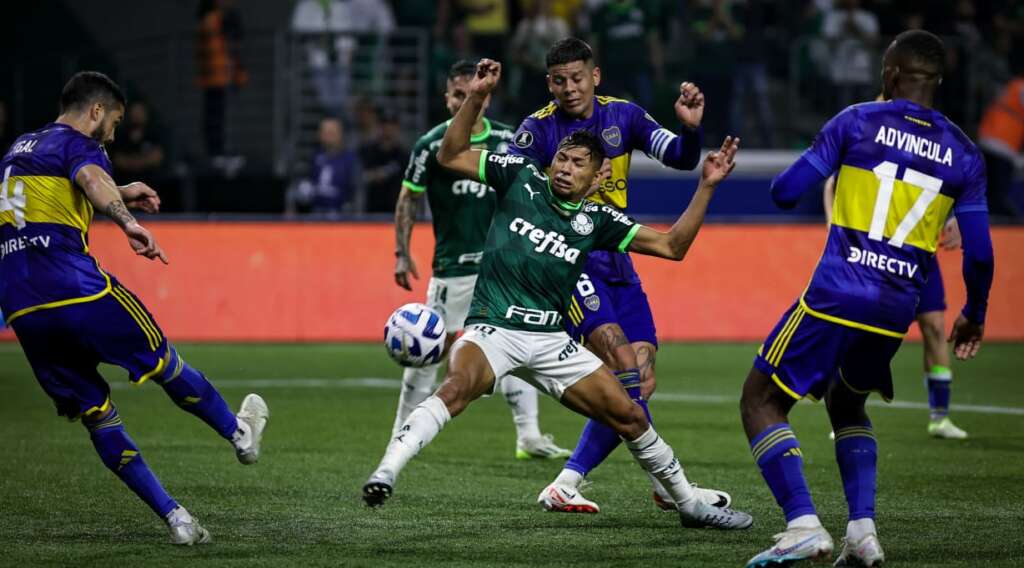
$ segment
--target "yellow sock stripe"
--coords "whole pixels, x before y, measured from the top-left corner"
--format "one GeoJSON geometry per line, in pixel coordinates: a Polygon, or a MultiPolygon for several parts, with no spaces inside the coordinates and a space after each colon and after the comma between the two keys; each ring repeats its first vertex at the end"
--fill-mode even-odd
{"type": "Polygon", "coordinates": [[[795,435],[791,429],[787,428],[775,431],[757,443],[752,449],[755,459],[757,459],[769,449],[784,439],[795,438],[795,435]]]}
{"type": "Polygon", "coordinates": [[[103,404],[91,408],[82,413],[82,415],[87,417],[96,414],[104,414],[109,410],[112,405],[112,400],[108,397],[103,404]]]}
{"type": "Polygon", "coordinates": [[[759,461],[765,454],[775,446],[787,440],[791,439],[796,440],[796,436],[790,431],[787,435],[781,436],[774,441],[773,443],[766,447],[764,447],[753,455],[755,462],[759,461]]]}
{"type": "Polygon", "coordinates": [[[122,420],[119,417],[112,421],[105,422],[91,429],[95,431],[113,427],[118,426],[123,424],[122,420]]]}
{"type": "Polygon", "coordinates": [[[163,338],[163,337],[158,327],[146,310],[136,299],[132,294],[122,287],[119,286],[120,290],[127,301],[128,301],[137,308],[138,312],[145,322],[150,328],[157,340],[158,345],[163,338]]]}
{"type": "Polygon", "coordinates": [[[787,320],[783,328],[773,341],[771,346],[768,351],[768,354],[765,358],[770,364],[773,359],[775,353],[778,349],[783,339],[787,334],[798,315],[799,310],[795,308],[787,320]]]}
{"type": "Polygon", "coordinates": [[[127,302],[120,291],[115,288],[112,293],[116,300],[122,305],[132,318],[142,330],[146,337],[151,349],[154,350],[158,347],[158,343],[151,331],[142,321],[132,305],[127,302]]]}
{"type": "Polygon", "coordinates": [[[858,436],[868,437],[874,439],[875,437],[873,430],[869,428],[861,427],[849,427],[840,429],[835,432],[835,439],[836,441],[847,438],[858,436]]]}
{"type": "Polygon", "coordinates": [[[796,316],[789,330],[774,354],[774,359],[769,359],[769,363],[774,366],[778,365],[791,340],[798,328],[805,314],[803,310],[798,308],[796,316]]]}

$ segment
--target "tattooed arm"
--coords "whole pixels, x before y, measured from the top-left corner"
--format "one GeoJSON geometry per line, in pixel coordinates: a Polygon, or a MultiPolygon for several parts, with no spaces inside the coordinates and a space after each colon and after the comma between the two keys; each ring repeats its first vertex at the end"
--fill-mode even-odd
{"type": "Polygon", "coordinates": [[[79,169],[74,181],[83,191],[96,210],[103,212],[122,228],[128,238],[130,245],[137,254],[150,259],[158,258],[166,264],[168,262],[166,256],[150,232],[138,223],[123,201],[121,192],[107,172],[98,166],[89,164],[79,169]]]}
{"type": "Polygon", "coordinates": [[[396,204],[395,216],[396,252],[395,283],[407,290],[412,289],[409,277],[410,272],[414,278],[419,279],[417,268],[411,256],[410,247],[411,234],[415,221],[417,205],[416,201],[421,194],[413,191],[408,186],[403,185],[396,204]]]}

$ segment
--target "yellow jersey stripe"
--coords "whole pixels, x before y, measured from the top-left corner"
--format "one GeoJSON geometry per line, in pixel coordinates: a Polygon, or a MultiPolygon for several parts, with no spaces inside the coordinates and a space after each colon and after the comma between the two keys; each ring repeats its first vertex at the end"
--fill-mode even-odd
{"type": "Polygon", "coordinates": [[[159,344],[150,330],[142,322],[139,316],[135,311],[134,307],[127,303],[119,290],[115,289],[112,292],[115,298],[129,314],[136,323],[142,330],[145,335],[150,346],[151,350],[155,350],[159,344]]]}
{"type": "Polygon", "coordinates": [[[531,115],[531,117],[538,119],[542,119],[547,117],[554,113],[557,108],[556,104],[553,101],[531,115]]]}
{"type": "Polygon", "coordinates": [[[119,289],[127,301],[136,307],[137,311],[154,334],[158,341],[163,339],[163,336],[155,322],[144,307],[140,303],[129,291],[122,286],[118,286],[119,289]]]}
{"type": "MultiPolygon", "coordinates": [[[[93,207],[83,192],[74,188],[70,180],[62,177],[21,175],[9,177],[9,184],[21,183],[25,201],[24,220],[30,223],[53,223],[72,227],[84,233],[88,228],[93,216],[93,207]]],[[[0,212],[0,224],[14,224],[14,210],[0,212]]]]}
{"type": "Polygon", "coordinates": [[[800,299],[800,304],[807,313],[815,317],[829,322],[886,336],[902,339],[906,334],[848,320],[815,311],[808,306],[803,296],[800,299]]]}
{"type": "Polygon", "coordinates": [[[799,308],[799,313],[791,329],[776,353],[774,362],[771,362],[773,366],[777,366],[780,362],[788,346],[796,332],[806,312],[799,308]]]}

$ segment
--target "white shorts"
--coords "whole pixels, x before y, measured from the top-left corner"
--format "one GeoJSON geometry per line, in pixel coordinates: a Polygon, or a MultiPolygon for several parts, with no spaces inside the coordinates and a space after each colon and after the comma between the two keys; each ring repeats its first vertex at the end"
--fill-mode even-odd
{"type": "Polygon", "coordinates": [[[472,342],[481,348],[496,377],[496,386],[506,375],[516,375],[541,390],[559,400],[566,389],[598,370],[604,364],[598,357],[570,338],[566,332],[531,332],[501,328],[485,324],[472,324],[459,340],[472,342]]]}
{"type": "Polygon", "coordinates": [[[441,314],[444,320],[447,333],[453,334],[463,329],[471,303],[476,282],[478,275],[470,275],[461,277],[445,278],[431,277],[428,288],[426,305],[441,314]]]}

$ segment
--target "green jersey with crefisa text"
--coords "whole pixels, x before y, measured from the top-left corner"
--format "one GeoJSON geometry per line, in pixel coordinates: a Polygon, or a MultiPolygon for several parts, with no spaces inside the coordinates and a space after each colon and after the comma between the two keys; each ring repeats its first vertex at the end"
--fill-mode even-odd
{"type": "MultiPolygon", "coordinates": [[[[450,120],[433,128],[418,140],[413,150],[404,176],[403,185],[414,193],[426,192],[432,215],[435,243],[433,262],[433,275],[441,278],[473,275],[478,272],[484,242],[496,203],[494,190],[485,184],[473,179],[463,178],[438,164],[436,155],[449,124],[450,120]]],[[[484,131],[471,136],[471,148],[491,151],[504,152],[515,131],[511,126],[484,118],[484,131]]]]}
{"type": "Polygon", "coordinates": [[[641,226],[634,219],[612,207],[588,201],[572,204],[555,197],[542,166],[523,156],[483,152],[480,157],[479,180],[496,190],[497,207],[488,232],[481,266],[466,324],[488,324],[503,328],[542,332],[562,332],[561,315],[566,312],[569,297],[584,267],[587,256],[591,250],[625,251],[641,226]]]}

